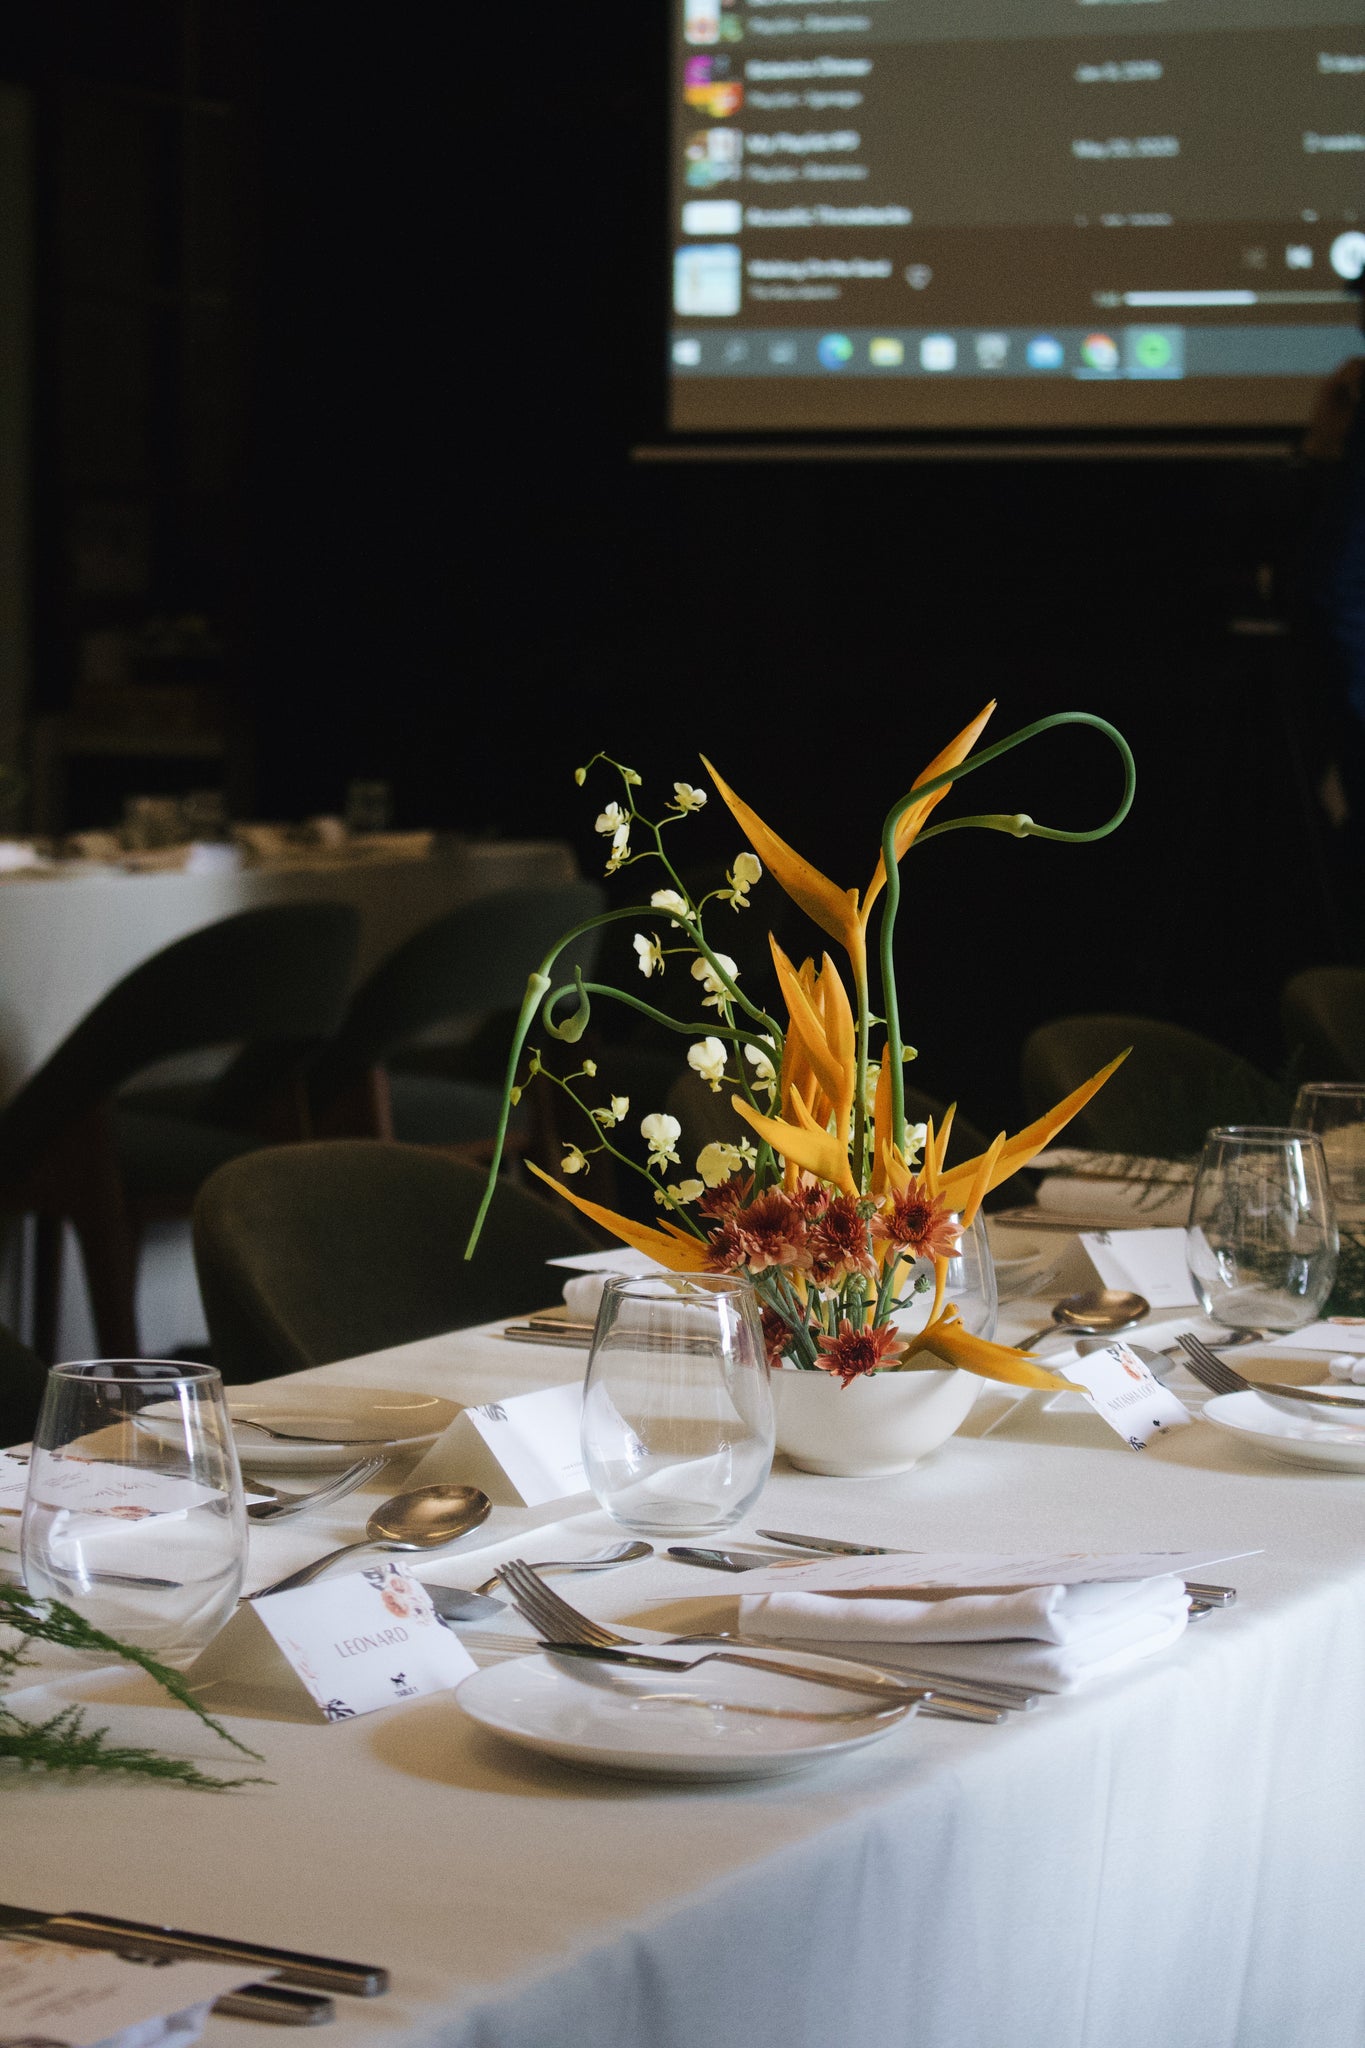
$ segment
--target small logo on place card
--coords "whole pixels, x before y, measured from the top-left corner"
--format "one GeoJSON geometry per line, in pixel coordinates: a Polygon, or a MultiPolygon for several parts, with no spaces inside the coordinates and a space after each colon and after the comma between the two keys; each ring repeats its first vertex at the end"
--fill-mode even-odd
{"type": "Polygon", "coordinates": [[[417,1686],[409,1682],[404,1672],[390,1673],[390,1682],[398,1698],[415,1696],[418,1690],[417,1686]]]}
{"type": "Polygon", "coordinates": [[[505,1422],[507,1418],[506,1407],[501,1403],[496,1402],[482,1405],[476,1410],[487,1419],[496,1422],[505,1422]]]}
{"type": "Polygon", "coordinates": [[[355,1710],[340,1699],[333,1699],[322,1704],[322,1710],[328,1722],[338,1722],[355,1717],[355,1710]]]}

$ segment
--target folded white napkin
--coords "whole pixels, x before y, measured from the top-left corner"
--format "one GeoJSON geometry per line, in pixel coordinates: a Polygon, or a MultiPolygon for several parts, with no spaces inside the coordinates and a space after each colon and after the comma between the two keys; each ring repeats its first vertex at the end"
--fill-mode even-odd
{"type": "Polygon", "coordinates": [[[563,1298],[572,1316],[585,1322],[595,1322],[607,1280],[620,1276],[605,1271],[570,1275],[563,1284],[563,1298]]]}
{"type": "Polygon", "coordinates": [[[746,1633],[856,1655],[859,1650],[878,1661],[1034,1685],[1040,1690],[1068,1691],[1170,1646],[1185,1629],[1189,1603],[1182,1580],[1165,1574],[1148,1580],[1030,1588],[1018,1593],[985,1593],[932,1602],[885,1594],[854,1596],[795,1592],[740,1596],[740,1627],[746,1633]]]}

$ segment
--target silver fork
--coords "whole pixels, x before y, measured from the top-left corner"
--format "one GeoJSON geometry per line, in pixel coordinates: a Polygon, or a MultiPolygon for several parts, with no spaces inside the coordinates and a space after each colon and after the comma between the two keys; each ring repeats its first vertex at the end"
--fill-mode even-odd
{"type": "Polygon", "coordinates": [[[1365,1392],[1359,1395],[1323,1390],[1314,1392],[1280,1383],[1262,1383],[1250,1381],[1230,1366],[1198,1337],[1187,1333],[1179,1337],[1179,1344],[1186,1354],[1191,1373],[1217,1395],[1251,1390],[1275,1408],[1301,1417],[1300,1408],[1305,1405],[1319,1410],[1351,1411],[1346,1419],[1365,1422],[1365,1392]]]}
{"type": "MultiPolygon", "coordinates": [[[[252,1503],[247,1510],[249,1519],[258,1523],[275,1522],[333,1503],[357,1489],[382,1468],[386,1461],[384,1455],[375,1455],[353,1464],[320,1487],[302,1495],[266,1488],[273,1498],[252,1503]]],[[[261,1490],[258,1482],[252,1480],[248,1486],[251,1491],[261,1490]]]]}
{"type": "MultiPolygon", "coordinates": [[[[639,1651],[639,1641],[606,1628],[580,1613],[542,1582],[532,1567],[522,1560],[513,1560],[503,1568],[503,1586],[518,1610],[549,1643],[609,1650],[639,1651]]],[[[997,1723],[1008,1712],[1034,1703],[1034,1697],[1009,1688],[1012,1697],[1004,1700],[994,1688],[960,1686],[956,1680],[946,1682],[956,1690],[944,1691],[944,1681],[918,1674],[876,1672],[862,1688],[888,1695],[894,1690],[923,1700],[921,1711],[935,1717],[997,1723]]],[[[776,1646],[766,1640],[713,1630],[670,1639],[670,1647],[713,1641],[771,1652],[776,1646]]],[[[774,1666],[770,1655],[760,1660],[737,1659],[837,1687],[843,1682],[806,1667],[774,1666]]],[[[864,1666],[872,1675],[876,1667],[864,1666]]]]}

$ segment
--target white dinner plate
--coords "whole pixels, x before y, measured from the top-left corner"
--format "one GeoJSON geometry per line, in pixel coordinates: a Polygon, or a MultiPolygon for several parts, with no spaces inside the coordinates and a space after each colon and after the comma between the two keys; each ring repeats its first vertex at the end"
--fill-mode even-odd
{"type": "MultiPolygon", "coordinates": [[[[305,1436],[346,1438],[347,1442],[297,1443],[274,1440],[249,1427],[233,1428],[240,1464],[247,1473],[280,1470],[323,1472],[342,1469],[381,1445],[391,1445],[395,1453],[415,1451],[435,1441],[459,1411],[457,1404],[431,1394],[306,1383],[226,1390],[230,1416],[245,1423],[252,1419],[305,1436]]],[[[170,1412],[163,1421],[150,1410],[143,1418],[144,1426],[170,1436],[178,1427],[170,1412]]]]}
{"type": "Polygon", "coordinates": [[[1365,1426],[1318,1420],[1308,1411],[1302,1421],[1266,1404],[1255,1392],[1246,1391],[1216,1396],[1205,1403],[1203,1418],[1236,1436],[1253,1443],[1270,1456],[1293,1464],[1365,1472],[1365,1426]]]}
{"type": "MultiPolygon", "coordinates": [[[[900,1725],[906,1714],[875,1720],[876,1700],[717,1662],[671,1676],[543,1655],[524,1655],[491,1665],[464,1680],[455,1693],[460,1706],[480,1725],[514,1743],[581,1768],[622,1776],[728,1780],[784,1774],[875,1741],[900,1725]],[[821,1711],[867,1708],[867,1716],[849,1720],[777,1719],[739,1711],[745,1705],[821,1711]],[[709,1703],[686,1704],[675,1697],[682,1692],[709,1703]]],[[[838,1673],[841,1660],[802,1653],[802,1661],[838,1673]]],[[[677,1650],[679,1659],[703,1653],[704,1644],[677,1650]]]]}

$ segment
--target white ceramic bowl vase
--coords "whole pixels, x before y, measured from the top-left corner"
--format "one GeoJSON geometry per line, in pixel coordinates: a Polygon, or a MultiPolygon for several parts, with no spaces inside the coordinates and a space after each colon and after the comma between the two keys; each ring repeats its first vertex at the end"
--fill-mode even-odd
{"type": "Polygon", "coordinates": [[[982,1382],[976,1375],[954,1369],[872,1373],[844,1387],[836,1376],[822,1371],[784,1367],[772,1373],[777,1447],[798,1469],[834,1476],[874,1476],[905,1472],[942,1445],[962,1424],[974,1403],[982,1382]]]}

